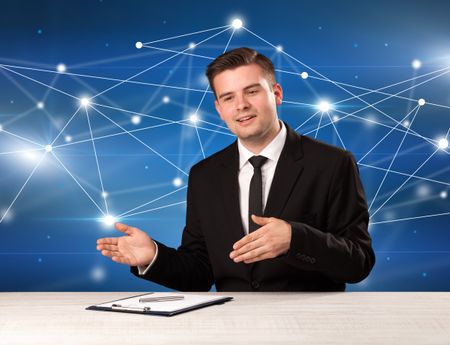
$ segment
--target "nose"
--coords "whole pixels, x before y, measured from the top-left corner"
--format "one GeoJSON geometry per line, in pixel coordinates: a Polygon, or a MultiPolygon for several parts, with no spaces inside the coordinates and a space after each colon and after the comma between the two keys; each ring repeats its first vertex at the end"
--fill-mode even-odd
{"type": "Polygon", "coordinates": [[[248,101],[246,96],[244,95],[239,95],[236,97],[237,105],[236,103],[236,108],[238,111],[242,111],[246,110],[250,108],[250,104],[248,101]]]}

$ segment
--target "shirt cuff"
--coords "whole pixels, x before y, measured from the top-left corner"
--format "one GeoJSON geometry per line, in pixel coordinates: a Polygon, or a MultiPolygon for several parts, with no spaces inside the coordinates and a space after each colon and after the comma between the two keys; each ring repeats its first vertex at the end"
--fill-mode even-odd
{"type": "Polygon", "coordinates": [[[154,240],[153,243],[154,243],[156,248],[155,250],[155,254],[152,260],[148,266],[137,266],[139,275],[145,275],[152,266],[156,260],[158,255],[158,246],[156,242],[154,240]]]}

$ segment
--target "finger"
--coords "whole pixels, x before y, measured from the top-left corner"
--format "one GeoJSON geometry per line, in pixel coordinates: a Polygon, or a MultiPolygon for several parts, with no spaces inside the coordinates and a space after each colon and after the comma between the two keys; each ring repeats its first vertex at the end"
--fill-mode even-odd
{"type": "Polygon", "coordinates": [[[234,262],[238,263],[239,262],[251,260],[257,257],[264,255],[265,253],[269,252],[269,249],[267,247],[263,246],[264,247],[259,247],[255,249],[245,253],[239,256],[234,259],[234,262]]]}
{"type": "Polygon", "coordinates": [[[257,239],[244,245],[238,249],[231,252],[230,254],[230,258],[232,259],[243,254],[255,249],[264,245],[264,239],[261,237],[257,239]]]}
{"type": "Polygon", "coordinates": [[[245,236],[240,240],[236,242],[233,246],[233,249],[236,250],[249,243],[260,238],[263,234],[260,227],[260,229],[257,230],[245,236]]]}
{"type": "Polygon", "coordinates": [[[103,244],[99,244],[101,245],[97,245],[97,250],[104,250],[115,251],[119,251],[119,249],[117,245],[111,245],[103,244]]]}
{"type": "Polygon", "coordinates": [[[101,253],[104,256],[110,257],[117,256],[121,256],[121,254],[120,253],[116,251],[102,250],[101,253]]]}
{"type": "Polygon", "coordinates": [[[244,263],[248,264],[264,260],[269,259],[274,257],[271,252],[267,252],[263,254],[252,258],[247,260],[244,260],[244,263]]]}
{"type": "Polygon", "coordinates": [[[257,216],[253,214],[252,215],[251,217],[253,221],[254,222],[259,225],[263,226],[271,222],[272,220],[271,218],[267,217],[263,217],[257,216]]]}
{"type": "Polygon", "coordinates": [[[112,256],[112,261],[123,264],[129,264],[129,260],[126,258],[122,256],[118,256],[118,255],[116,256],[112,256]]]}
{"type": "Polygon", "coordinates": [[[97,244],[108,244],[117,245],[118,241],[118,238],[101,238],[97,240],[97,244]]]}
{"type": "Polygon", "coordinates": [[[135,228],[122,223],[117,223],[116,222],[115,227],[117,230],[127,234],[127,235],[131,235],[135,232],[135,228]]]}

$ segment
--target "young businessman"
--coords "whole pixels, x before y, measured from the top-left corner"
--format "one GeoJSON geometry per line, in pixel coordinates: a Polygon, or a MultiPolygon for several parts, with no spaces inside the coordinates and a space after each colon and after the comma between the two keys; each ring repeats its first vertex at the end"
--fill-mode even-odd
{"type": "Polygon", "coordinates": [[[218,291],[312,291],[345,290],[345,283],[356,283],[367,277],[376,261],[368,229],[368,210],[357,167],[351,153],[298,134],[277,118],[277,106],[281,104],[283,94],[281,86],[276,82],[273,64],[268,58],[249,48],[238,48],[216,58],[208,67],[206,74],[216,97],[215,106],[221,118],[238,138],[234,143],[193,166],[190,172],[188,185],[186,222],[180,247],[175,249],[153,240],[147,233],[128,225],[117,223],[115,228],[126,235],[116,238],[105,238],[97,240],[97,249],[116,262],[132,266],[130,271],[141,277],[177,290],[190,291],[208,291],[214,283],[218,291]]]}

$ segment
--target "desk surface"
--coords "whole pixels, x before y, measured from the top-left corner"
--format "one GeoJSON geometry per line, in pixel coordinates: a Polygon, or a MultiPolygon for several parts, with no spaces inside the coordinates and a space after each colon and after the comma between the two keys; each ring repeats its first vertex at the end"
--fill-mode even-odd
{"type": "Polygon", "coordinates": [[[218,305],[171,317],[166,317],[109,312],[89,311],[83,309],[90,305],[126,297],[140,293],[120,292],[56,292],[42,293],[0,293],[0,344],[47,344],[119,344],[123,345],[134,344],[250,344],[316,344],[450,344],[450,293],[362,293],[358,292],[332,293],[231,293],[223,295],[233,296],[234,300],[223,305],[218,305]]]}

